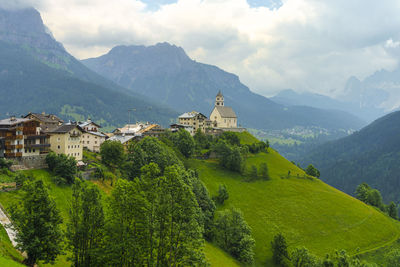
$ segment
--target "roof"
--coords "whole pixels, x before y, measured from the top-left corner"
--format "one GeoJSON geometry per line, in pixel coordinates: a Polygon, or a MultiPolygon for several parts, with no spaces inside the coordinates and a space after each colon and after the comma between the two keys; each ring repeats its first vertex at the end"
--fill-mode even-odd
{"type": "Polygon", "coordinates": [[[82,130],[78,125],[74,124],[66,124],[62,125],[54,130],[48,133],[66,133],[73,129],[78,128],[81,132],[82,130]]]}
{"type": "Polygon", "coordinates": [[[215,106],[215,107],[221,116],[221,117],[226,118],[237,118],[236,114],[231,107],[223,106],[215,106]]]}
{"type": "Polygon", "coordinates": [[[114,141],[118,141],[122,143],[123,144],[131,140],[132,139],[136,137],[133,135],[115,135],[111,137],[107,140],[114,141]]]}
{"type": "Polygon", "coordinates": [[[106,137],[106,135],[100,132],[86,131],[86,133],[87,133],[101,137],[106,137]]]}
{"type": "Polygon", "coordinates": [[[178,117],[181,118],[193,118],[199,115],[203,116],[203,117],[207,118],[208,117],[203,114],[199,112],[193,111],[192,112],[188,112],[184,113],[178,117]]]}
{"type": "Polygon", "coordinates": [[[222,92],[221,94],[221,90],[220,89],[217,95],[218,96],[223,97],[222,92]]]}
{"type": "Polygon", "coordinates": [[[82,128],[91,124],[92,124],[98,127],[99,128],[101,128],[101,126],[90,120],[84,122],[80,122],[78,123],[81,128],[82,128]]]}
{"type": "Polygon", "coordinates": [[[30,115],[32,115],[42,122],[46,123],[63,122],[59,117],[53,114],[37,113],[29,113],[29,114],[25,116],[25,118],[29,116],[30,115]]]}
{"type": "Polygon", "coordinates": [[[113,131],[113,133],[119,134],[117,133],[128,134],[134,134],[138,133],[142,130],[148,127],[151,124],[145,123],[138,123],[134,124],[128,124],[121,128],[118,128],[113,131]]]}
{"type": "Polygon", "coordinates": [[[23,118],[8,118],[6,119],[0,120],[0,125],[7,126],[11,126],[21,123],[31,121],[31,119],[23,118]]]}

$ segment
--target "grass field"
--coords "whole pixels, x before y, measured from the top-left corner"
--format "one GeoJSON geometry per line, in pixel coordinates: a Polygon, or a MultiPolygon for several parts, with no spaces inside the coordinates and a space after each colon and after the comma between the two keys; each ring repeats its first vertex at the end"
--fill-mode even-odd
{"type": "MultiPolygon", "coordinates": [[[[270,242],[276,233],[281,232],[286,236],[290,249],[300,246],[304,246],[318,256],[323,256],[327,253],[332,253],[337,249],[346,249],[350,254],[363,253],[363,258],[380,264],[387,249],[378,249],[385,246],[392,247],[400,247],[398,241],[400,234],[400,228],[399,223],[371,207],[333,188],[314,178],[307,177],[303,171],[282,157],[274,149],[269,149],[269,153],[261,153],[249,156],[247,160],[247,167],[254,165],[258,166],[263,162],[267,162],[271,179],[267,181],[261,180],[250,182],[248,177],[222,169],[215,160],[188,160],[187,165],[198,170],[201,179],[205,183],[211,194],[215,195],[219,185],[225,183],[231,196],[220,209],[236,207],[241,209],[247,222],[251,226],[256,243],[255,249],[257,266],[272,266],[270,242]]],[[[50,174],[45,170],[37,170],[25,172],[44,181],[62,214],[66,222],[71,196],[71,188],[67,186],[57,186],[52,182],[50,174]]],[[[205,253],[212,266],[240,266],[235,260],[213,244],[206,243],[205,253]]],[[[21,256],[7,242],[4,229],[0,229],[0,266],[14,266],[6,262],[14,256],[21,261],[21,256]]],[[[3,193],[0,196],[0,202],[7,209],[19,196],[18,192],[3,193]]],[[[250,144],[259,141],[247,133],[239,133],[242,143],[250,144]]],[[[70,266],[66,254],[59,257],[54,266],[70,266]]],[[[108,183],[95,183],[106,193],[110,192],[111,188],[108,183]]]]}
{"type": "Polygon", "coordinates": [[[22,262],[23,258],[21,255],[12,245],[5,230],[1,224],[0,227],[0,266],[24,266],[18,262],[22,262]]]}
{"type": "Polygon", "coordinates": [[[263,153],[248,157],[248,165],[258,165],[262,162],[267,162],[272,180],[266,181],[245,182],[248,178],[239,174],[227,171],[219,166],[216,161],[189,160],[189,165],[198,170],[200,177],[212,194],[215,195],[220,184],[226,184],[230,197],[221,209],[232,207],[240,208],[253,231],[253,235],[256,241],[256,266],[272,265],[271,259],[272,255],[270,243],[274,235],[281,232],[286,236],[290,249],[300,246],[305,246],[312,252],[321,257],[328,253],[332,253],[337,249],[345,249],[352,255],[376,249],[396,241],[400,235],[400,227],[398,222],[393,220],[375,209],[331,187],[316,179],[303,178],[305,175],[303,171],[282,157],[271,148],[269,154],[263,153]],[[289,170],[290,170],[290,178],[286,178],[289,170]]]}

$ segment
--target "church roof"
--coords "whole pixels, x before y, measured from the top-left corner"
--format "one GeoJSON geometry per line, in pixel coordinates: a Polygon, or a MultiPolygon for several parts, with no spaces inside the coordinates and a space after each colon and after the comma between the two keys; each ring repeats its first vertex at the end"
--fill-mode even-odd
{"type": "Polygon", "coordinates": [[[235,113],[231,107],[223,106],[215,106],[215,107],[219,113],[220,113],[221,117],[226,118],[237,118],[236,114],[235,113]]]}
{"type": "Polygon", "coordinates": [[[219,91],[217,95],[218,96],[222,97],[223,96],[220,90],[219,91]]]}

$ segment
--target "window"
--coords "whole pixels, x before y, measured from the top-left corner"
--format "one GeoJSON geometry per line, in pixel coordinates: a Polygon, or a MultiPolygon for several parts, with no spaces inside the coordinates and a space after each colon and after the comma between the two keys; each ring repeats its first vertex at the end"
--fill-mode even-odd
{"type": "Polygon", "coordinates": [[[33,152],[35,152],[35,149],[33,149],[33,152]]]}
{"type": "Polygon", "coordinates": [[[97,141],[95,141],[95,144],[97,144],[97,141]]]}
{"type": "Polygon", "coordinates": [[[89,141],[87,141],[87,144],[89,144],[89,141]]]}
{"type": "Polygon", "coordinates": [[[25,149],[25,153],[27,153],[27,149],[25,149]]]}
{"type": "Polygon", "coordinates": [[[68,145],[68,149],[70,149],[70,145],[68,145]]]}
{"type": "Polygon", "coordinates": [[[60,138],[58,136],[57,141],[60,142],[60,138]]]}
{"type": "Polygon", "coordinates": [[[58,145],[57,148],[60,149],[60,145],[58,145]]]}

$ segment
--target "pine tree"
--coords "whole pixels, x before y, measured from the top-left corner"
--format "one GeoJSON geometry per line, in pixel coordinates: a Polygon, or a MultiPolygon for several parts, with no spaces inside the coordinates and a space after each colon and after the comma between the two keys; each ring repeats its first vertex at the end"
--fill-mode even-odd
{"type": "Polygon", "coordinates": [[[72,251],[72,256],[73,266],[102,266],[101,257],[102,243],[103,239],[104,217],[103,208],[101,200],[101,195],[99,190],[96,186],[87,184],[77,179],[76,180],[72,188],[73,192],[72,202],[69,214],[70,220],[67,229],[67,234],[68,244],[72,251]]]}
{"type": "Polygon", "coordinates": [[[63,236],[60,226],[62,219],[54,201],[49,195],[41,179],[35,181],[26,181],[22,188],[22,197],[18,207],[14,206],[11,210],[11,218],[14,224],[15,229],[17,232],[16,241],[18,242],[17,249],[27,252],[27,257],[26,261],[27,265],[32,266],[39,261],[44,261],[44,263],[53,263],[57,257],[62,251],[62,246],[63,236]]]}

